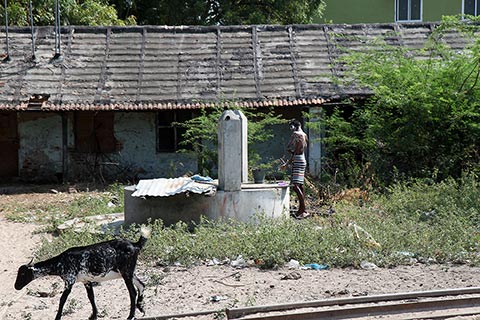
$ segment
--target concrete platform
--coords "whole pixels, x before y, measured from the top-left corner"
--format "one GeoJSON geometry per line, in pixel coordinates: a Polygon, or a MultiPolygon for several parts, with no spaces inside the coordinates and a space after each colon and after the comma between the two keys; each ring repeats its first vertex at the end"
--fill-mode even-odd
{"type": "Polygon", "coordinates": [[[156,197],[140,198],[130,196],[135,190],[135,186],[125,187],[125,224],[145,223],[150,219],[162,219],[165,225],[170,225],[180,221],[188,223],[199,222],[202,215],[211,220],[227,219],[231,218],[239,221],[248,222],[254,214],[264,214],[268,217],[274,218],[289,214],[290,198],[289,187],[288,183],[263,184],[243,183],[240,191],[226,191],[218,190],[214,196],[207,196],[196,194],[178,194],[167,197],[156,197]]]}

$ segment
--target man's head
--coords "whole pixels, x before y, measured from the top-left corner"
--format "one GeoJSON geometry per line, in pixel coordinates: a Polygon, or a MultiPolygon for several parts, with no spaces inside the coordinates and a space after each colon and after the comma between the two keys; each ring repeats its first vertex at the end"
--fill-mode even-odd
{"type": "Polygon", "coordinates": [[[295,119],[293,119],[289,121],[289,125],[292,130],[297,130],[301,127],[301,123],[297,120],[295,119]]]}

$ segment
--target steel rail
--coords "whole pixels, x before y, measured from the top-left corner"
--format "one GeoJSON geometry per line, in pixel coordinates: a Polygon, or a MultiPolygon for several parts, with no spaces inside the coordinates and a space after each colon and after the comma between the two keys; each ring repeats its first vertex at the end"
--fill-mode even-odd
{"type": "Polygon", "coordinates": [[[341,307],[334,309],[316,311],[292,312],[291,311],[283,314],[273,315],[259,315],[249,316],[243,319],[254,320],[301,320],[340,319],[346,319],[362,317],[369,317],[380,316],[419,312],[425,312],[442,310],[467,308],[478,307],[480,304],[480,297],[472,298],[460,298],[457,298],[430,300],[432,301],[403,302],[399,302],[391,304],[386,304],[363,306],[345,307],[341,307]]]}
{"type": "Polygon", "coordinates": [[[264,312],[282,311],[305,308],[312,308],[329,306],[353,304],[369,303],[387,301],[393,301],[431,297],[454,296],[472,294],[480,294],[480,287],[473,287],[471,288],[463,288],[440,290],[422,291],[402,293],[387,294],[367,296],[357,297],[353,297],[334,299],[317,300],[305,302],[285,304],[248,307],[244,308],[227,309],[226,312],[229,319],[234,319],[242,317],[249,314],[264,312]]]}
{"type": "Polygon", "coordinates": [[[137,318],[135,319],[142,320],[162,320],[173,319],[189,317],[195,317],[213,314],[219,314],[217,313],[224,314],[224,310],[204,310],[206,311],[192,312],[187,313],[171,314],[158,316],[146,317],[137,318]]]}
{"type": "MultiPolygon", "coordinates": [[[[375,311],[377,315],[388,313],[400,313],[420,311],[424,309],[423,311],[457,308],[480,307],[480,297],[473,297],[414,302],[409,301],[422,298],[438,298],[451,296],[470,295],[480,294],[480,287],[472,287],[470,288],[463,288],[412,292],[345,298],[319,300],[295,303],[228,309],[206,310],[195,312],[173,314],[138,318],[140,320],[160,320],[173,319],[202,316],[223,313],[227,315],[227,319],[239,319],[246,316],[261,313],[289,311],[307,308],[315,308],[341,306],[349,305],[349,307],[343,307],[332,310],[313,311],[306,313],[287,314],[283,315],[269,316],[248,317],[249,320],[257,319],[268,320],[276,319],[281,320],[289,319],[293,320],[322,319],[333,319],[340,317],[353,316],[358,317],[372,315],[375,311]],[[407,300],[407,302],[393,304],[373,306],[365,306],[359,307],[354,305],[373,303],[401,301],[407,300]]],[[[463,315],[471,315],[467,313],[463,315]]]]}

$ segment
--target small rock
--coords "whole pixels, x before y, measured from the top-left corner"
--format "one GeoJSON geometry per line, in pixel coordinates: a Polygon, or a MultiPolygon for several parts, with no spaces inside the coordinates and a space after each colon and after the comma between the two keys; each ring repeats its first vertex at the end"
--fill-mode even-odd
{"type": "Polygon", "coordinates": [[[301,278],[302,277],[300,273],[295,271],[287,274],[282,277],[281,280],[297,280],[301,278]]]}
{"type": "Polygon", "coordinates": [[[373,263],[367,261],[363,261],[360,263],[360,267],[363,269],[368,270],[373,270],[378,268],[378,266],[373,263]]]}

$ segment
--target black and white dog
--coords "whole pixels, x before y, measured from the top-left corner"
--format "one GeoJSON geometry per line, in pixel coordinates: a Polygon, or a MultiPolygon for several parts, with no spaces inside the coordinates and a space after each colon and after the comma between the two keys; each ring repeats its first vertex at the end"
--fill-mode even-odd
{"type": "Polygon", "coordinates": [[[92,283],[110,280],[119,278],[123,278],[128,289],[131,303],[130,312],[127,319],[134,319],[136,306],[143,314],[143,293],[145,286],[135,274],[135,270],[139,253],[145,244],[150,234],[150,229],[142,226],[139,241],[133,242],[122,239],[116,239],[87,246],[70,248],[57,256],[41,262],[23,265],[19,268],[14,288],[20,290],[33,280],[42,276],[53,275],[61,277],[65,283],[65,289],[60,299],[59,307],[55,319],[61,319],[63,307],[75,282],[82,282],[86,289],[93,311],[90,319],[97,319],[98,313],[94,298],[92,283]]]}

